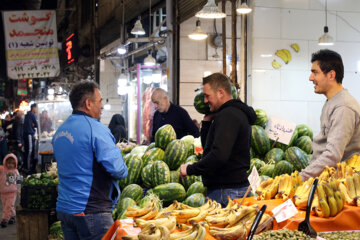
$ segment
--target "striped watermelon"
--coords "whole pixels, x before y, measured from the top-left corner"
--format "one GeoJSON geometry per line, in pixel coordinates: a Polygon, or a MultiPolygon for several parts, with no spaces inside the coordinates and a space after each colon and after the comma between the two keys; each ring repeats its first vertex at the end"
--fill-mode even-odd
{"type": "Polygon", "coordinates": [[[260,170],[264,165],[265,167],[265,162],[260,159],[256,158],[252,158],[250,161],[250,167],[248,171],[246,172],[249,174],[250,174],[253,168],[254,165],[255,167],[259,173],[260,171],[260,170]]]}
{"type": "Polygon", "coordinates": [[[294,145],[298,147],[308,154],[311,154],[312,152],[312,141],[310,137],[308,136],[302,136],[296,140],[294,144],[294,145]]]}
{"type": "Polygon", "coordinates": [[[175,171],[170,171],[170,182],[177,183],[181,182],[180,181],[180,172],[177,170],[173,170],[175,171]]]}
{"type": "Polygon", "coordinates": [[[196,193],[200,193],[204,194],[206,193],[206,189],[201,181],[197,181],[190,185],[190,186],[187,190],[187,197],[188,197],[193,194],[196,193]]]}
{"type": "Polygon", "coordinates": [[[260,109],[256,109],[255,112],[257,116],[257,118],[254,124],[255,125],[261,126],[261,127],[265,128],[268,121],[268,117],[265,111],[260,109]]]}
{"type": "Polygon", "coordinates": [[[250,149],[250,159],[255,158],[255,153],[253,149],[252,148],[251,146],[250,149]]]}
{"type": "Polygon", "coordinates": [[[275,164],[274,172],[273,173],[273,177],[282,175],[283,174],[287,174],[291,175],[291,174],[294,170],[294,168],[292,164],[287,161],[283,160],[282,160],[275,164]]]}
{"type": "Polygon", "coordinates": [[[131,154],[131,156],[127,158],[126,159],[125,164],[126,164],[128,169],[128,173],[127,177],[118,181],[118,183],[121,189],[123,189],[128,185],[133,183],[137,183],[140,179],[141,172],[142,166],[142,161],[140,156],[131,154]]]}
{"type": "Polygon", "coordinates": [[[152,168],[153,162],[149,162],[145,167],[144,166],[141,172],[142,186],[146,188],[151,188],[152,186],[151,170],[152,168]]]}
{"type": "Polygon", "coordinates": [[[296,128],[298,131],[298,137],[307,136],[309,136],[313,141],[313,133],[312,129],[308,126],[304,124],[300,124],[302,125],[298,125],[296,128]]]}
{"type": "Polygon", "coordinates": [[[133,199],[136,202],[138,202],[140,199],[144,197],[144,193],[142,187],[136,184],[131,184],[127,186],[122,190],[120,197],[120,200],[126,197],[133,199]]]}
{"type": "Polygon", "coordinates": [[[267,163],[276,163],[284,159],[284,151],[282,149],[278,148],[274,148],[267,152],[264,159],[264,161],[267,163]]]}
{"type": "Polygon", "coordinates": [[[145,152],[153,148],[155,148],[155,142],[153,142],[151,143],[150,144],[146,149],[145,152]]]}
{"type": "Polygon", "coordinates": [[[151,203],[152,205],[152,201],[156,201],[155,202],[160,212],[160,209],[162,209],[161,201],[160,200],[157,196],[158,195],[152,194],[148,195],[147,195],[140,200],[138,205],[139,205],[140,208],[143,208],[150,205],[151,203]]]}
{"type": "Polygon", "coordinates": [[[187,163],[191,163],[198,162],[198,159],[196,155],[192,155],[188,157],[187,157],[185,162],[187,163]]]}
{"type": "Polygon", "coordinates": [[[275,166],[275,164],[265,164],[260,170],[260,175],[265,175],[271,177],[273,177],[274,170],[275,166]]]}
{"type": "Polygon", "coordinates": [[[288,145],[278,142],[277,141],[275,145],[274,146],[275,148],[279,148],[283,150],[284,151],[285,151],[294,144],[298,137],[298,131],[299,130],[295,129],[291,138],[288,145]]]}
{"type": "Polygon", "coordinates": [[[151,171],[151,179],[152,187],[159,186],[157,185],[165,184],[170,182],[170,171],[166,163],[162,161],[155,161],[152,166],[151,171]]]}
{"type": "Polygon", "coordinates": [[[132,199],[128,197],[123,197],[117,204],[117,205],[114,210],[113,215],[113,219],[123,219],[128,218],[124,215],[128,206],[132,206],[132,207],[136,206],[136,202],[132,199]]]}
{"type": "Polygon", "coordinates": [[[155,134],[155,146],[165,150],[168,144],[172,141],[176,139],[176,133],[174,129],[170,124],[166,124],[158,129],[155,134]]]}
{"type": "Polygon", "coordinates": [[[181,183],[184,187],[187,191],[189,187],[194,183],[198,181],[202,181],[202,180],[201,176],[197,176],[193,175],[191,176],[186,176],[185,178],[181,178],[181,183]]]}
{"type": "Polygon", "coordinates": [[[156,148],[149,149],[151,150],[146,151],[142,157],[143,164],[144,166],[148,164],[149,161],[163,160],[164,158],[164,151],[160,148],[154,147],[156,148]]]}
{"type": "Polygon", "coordinates": [[[296,170],[300,172],[303,169],[309,164],[309,159],[305,152],[300,149],[301,148],[295,147],[289,147],[285,152],[285,160],[289,162],[294,166],[294,170],[296,170]]]}
{"type": "Polygon", "coordinates": [[[194,207],[198,207],[202,206],[205,202],[206,200],[204,194],[200,193],[195,193],[187,197],[183,203],[189,206],[194,207]]]}
{"type": "Polygon", "coordinates": [[[164,162],[166,162],[170,169],[171,170],[175,170],[179,168],[181,164],[185,163],[187,157],[187,153],[188,149],[187,150],[187,145],[184,141],[180,140],[174,140],[168,144],[165,151],[164,162]]]}
{"type": "Polygon", "coordinates": [[[167,206],[173,203],[174,200],[181,202],[185,199],[186,195],[186,192],[184,188],[181,184],[177,183],[170,183],[166,184],[162,184],[157,186],[153,188],[151,192],[157,195],[163,203],[164,206],[167,206]]]}
{"type": "Polygon", "coordinates": [[[195,95],[194,100],[194,106],[197,111],[201,114],[209,114],[210,112],[210,110],[209,105],[204,103],[204,94],[202,90],[201,90],[195,95]]]}
{"type": "Polygon", "coordinates": [[[265,156],[265,155],[270,149],[270,142],[267,134],[263,128],[259,126],[255,125],[252,126],[251,146],[255,152],[257,156],[265,156]]]}

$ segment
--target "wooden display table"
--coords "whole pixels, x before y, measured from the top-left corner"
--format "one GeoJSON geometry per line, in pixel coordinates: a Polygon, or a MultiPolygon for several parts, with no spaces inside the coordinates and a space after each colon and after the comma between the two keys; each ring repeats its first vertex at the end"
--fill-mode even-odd
{"type": "Polygon", "coordinates": [[[17,240],[48,240],[48,231],[49,227],[48,223],[49,215],[49,211],[43,210],[32,210],[22,209],[19,205],[16,209],[17,229],[17,240]]]}

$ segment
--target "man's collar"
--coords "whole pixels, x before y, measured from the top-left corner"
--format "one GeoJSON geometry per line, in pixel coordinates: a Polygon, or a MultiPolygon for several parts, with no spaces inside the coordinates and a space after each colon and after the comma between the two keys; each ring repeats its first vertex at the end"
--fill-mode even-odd
{"type": "Polygon", "coordinates": [[[92,117],[90,115],[82,111],[78,110],[73,110],[72,114],[85,115],[89,117],[92,117]]]}

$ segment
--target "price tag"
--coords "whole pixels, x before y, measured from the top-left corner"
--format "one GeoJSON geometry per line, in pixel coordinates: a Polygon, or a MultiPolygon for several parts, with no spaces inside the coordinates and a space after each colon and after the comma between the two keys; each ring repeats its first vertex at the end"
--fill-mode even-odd
{"type": "Polygon", "coordinates": [[[278,223],[282,222],[292,217],[298,213],[298,211],[292,201],[290,199],[285,202],[272,210],[273,213],[275,218],[278,223]]]}
{"type": "Polygon", "coordinates": [[[290,122],[286,120],[271,116],[265,129],[268,134],[269,138],[273,140],[276,140],[281,143],[288,145],[295,130],[296,126],[296,124],[292,122],[290,122]]]}
{"type": "Polygon", "coordinates": [[[251,187],[253,191],[257,191],[256,190],[259,186],[261,182],[261,180],[257,171],[256,167],[254,165],[251,173],[248,177],[249,182],[251,187]]]}

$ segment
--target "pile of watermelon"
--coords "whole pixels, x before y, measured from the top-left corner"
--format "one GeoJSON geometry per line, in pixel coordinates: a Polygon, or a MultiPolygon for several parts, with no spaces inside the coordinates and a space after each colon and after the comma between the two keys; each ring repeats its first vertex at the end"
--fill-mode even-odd
{"type": "Polygon", "coordinates": [[[251,163],[249,171],[255,166],[261,176],[275,177],[285,173],[290,174],[295,170],[300,171],[308,165],[312,152],[312,147],[311,147],[313,135],[312,129],[308,125],[302,124],[297,126],[288,145],[277,142],[275,142],[269,138],[265,130],[268,119],[266,112],[260,109],[256,109],[257,119],[255,123],[252,127],[252,133],[250,153],[251,163]]]}
{"type": "Polygon", "coordinates": [[[121,191],[121,198],[114,212],[114,218],[124,218],[123,213],[127,206],[136,206],[143,207],[145,203],[149,203],[154,200],[165,206],[170,205],[175,199],[179,202],[184,201],[187,205],[196,207],[202,205],[205,201],[205,188],[202,182],[201,176],[189,176],[183,179],[180,178],[180,165],[187,163],[191,164],[199,160],[195,153],[194,141],[198,143],[191,134],[180,139],[176,139],[176,134],[172,126],[167,124],[158,129],[155,135],[155,142],[147,146],[137,146],[129,153],[123,157],[128,168],[128,176],[124,179],[118,181],[121,191]]]}

